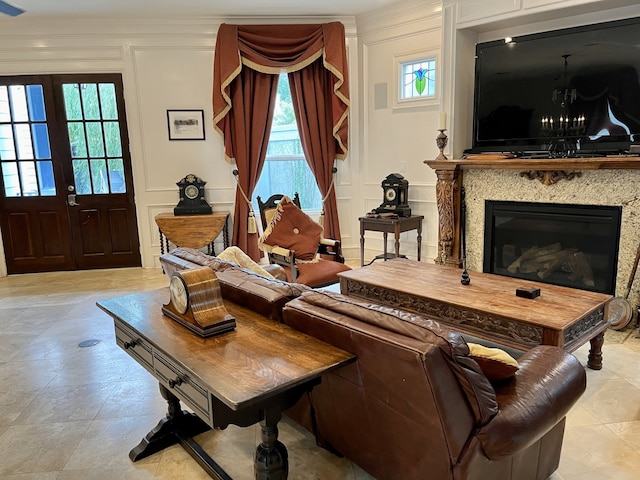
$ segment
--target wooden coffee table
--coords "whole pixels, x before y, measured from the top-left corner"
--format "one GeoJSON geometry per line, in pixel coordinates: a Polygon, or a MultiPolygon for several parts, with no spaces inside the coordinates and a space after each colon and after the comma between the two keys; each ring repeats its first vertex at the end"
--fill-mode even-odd
{"type": "Polygon", "coordinates": [[[225,307],[236,319],[236,329],[213,337],[202,338],[161,313],[161,306],[169,300],[168,288],[158,290],[98,301],[98,306],[114,318],[117,344],[159,381],[161,394],[168,404],[168,413],[129,454],[131,460],[136,461],[175,443],[180,443],[211,477],[226,480],[232,479],[192,438],[196,435],[212,428],[224,428],[230,424],[249,426],[260,422],[263,441],[257,446],[254,464],[256,480],[285,480],[288,473],[287,449],[278,439],[277,425],[284,410],[294,405],[300,397],[319,383],[322,373],[354,360],[356,356],[225,300],[225,307]],[[182,411],[180,401],[188,405],[194,413],[182,411]]]}
{"type": "Polygon", "coordinates": [[[557,345],[571,352],[587,342],[592,343],[587,366],[597,370],[602,368],[602,348],[605,331],[608,327],[608,303],[613,296],[599,293],[484,273],[470,272],[471,283],[467,286],[460,283],[462,270],[454,267],[402,259],[394,259],[339,274],[341,293],[362,298],[386,305],[415,312],[446,324],[461,332],[521,350],[527,350],[539,345],[557,345]],[[515,290],[519,287],[532,287],[541,289],[541,295],[534,299],[518,297],[515,290]]]}

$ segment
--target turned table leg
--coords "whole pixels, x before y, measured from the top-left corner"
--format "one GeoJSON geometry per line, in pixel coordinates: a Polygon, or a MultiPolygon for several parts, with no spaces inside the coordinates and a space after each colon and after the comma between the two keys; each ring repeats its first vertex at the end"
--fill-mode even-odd
{"type": "Polygon", "coordinates": [[[590,344],[591,346],[588,357],[587,366],[592,369],[598,370],[602,369],[602,348],[604,341],[604,332],[601,332],[590,340],[590,344]]]}
{"type": "Polygon", "coordinates": [[[288,453],[284,444],[278,440],[278,429],[277,424],[281,417],[280,413],[273,412],[266,415],[264,420],[260,421],[261,429],[261,443],[257,446],[256,451],[254,465],[255,480],[286,480],[288,476],[288,453]]]}

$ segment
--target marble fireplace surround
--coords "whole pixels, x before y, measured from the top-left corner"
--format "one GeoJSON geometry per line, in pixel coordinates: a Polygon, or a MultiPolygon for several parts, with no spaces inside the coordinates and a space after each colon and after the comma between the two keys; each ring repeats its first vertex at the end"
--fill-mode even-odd
{"type": "MultiPolygon", "coordinates": [[[[470,272],[483,270],[485,200],[622,206],[622,215],[616,284],[616,296],[624,296],[640,239],[640,157],[600,157],[596,158],[556,159],[493,159],[437,160],[424,162],[436,171],[438,178],[436,189],[439,217],[439,256],[434,261],[455,265],[460,265],[460,226],[459,209],[461,188],[464,188],[467,213],[466,234],[467,267],[470,272]]],[[[628,297],[634,306],[640,304],[640,274],[638,274],[628,297]]]]}

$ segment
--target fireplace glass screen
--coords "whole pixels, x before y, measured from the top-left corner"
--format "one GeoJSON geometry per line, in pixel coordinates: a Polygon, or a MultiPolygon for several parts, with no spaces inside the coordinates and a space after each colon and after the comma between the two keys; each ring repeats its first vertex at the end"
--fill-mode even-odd
{"type": "Polygon", "coordinates": [[[621,217],[621,207],[490,201],[485,202],[484,272],[503,275],[610,294],[615,292],[621,217]]]}

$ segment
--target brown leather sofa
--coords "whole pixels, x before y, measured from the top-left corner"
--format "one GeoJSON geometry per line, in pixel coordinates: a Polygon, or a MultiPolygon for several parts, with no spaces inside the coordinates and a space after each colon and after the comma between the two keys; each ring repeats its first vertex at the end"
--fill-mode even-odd
{"type": "Polygon", "coordinates": [[[314,433],[319,444],[344,456],[378,479],[539,480],[547,478],[558,468],[567,413],[584,391],[587,382],[584,369],[575,357],[556,347],[542,346],[525,353],[519,360],[519,369],[512,378],[492,385],[469,354],[469,349],[462,336],[432,320],[413,314],[343,296],[339,294],[265,278],[243,270],[222,265],[206,255],[180,249],[164,255],[161,260],[167,274],[176,268],[190,268],[207,263],[218,272],[223,297],[271,314],[273,318],[358,356],[355,362],[323,376],[322,383],[286,413],[314,433]]]}

